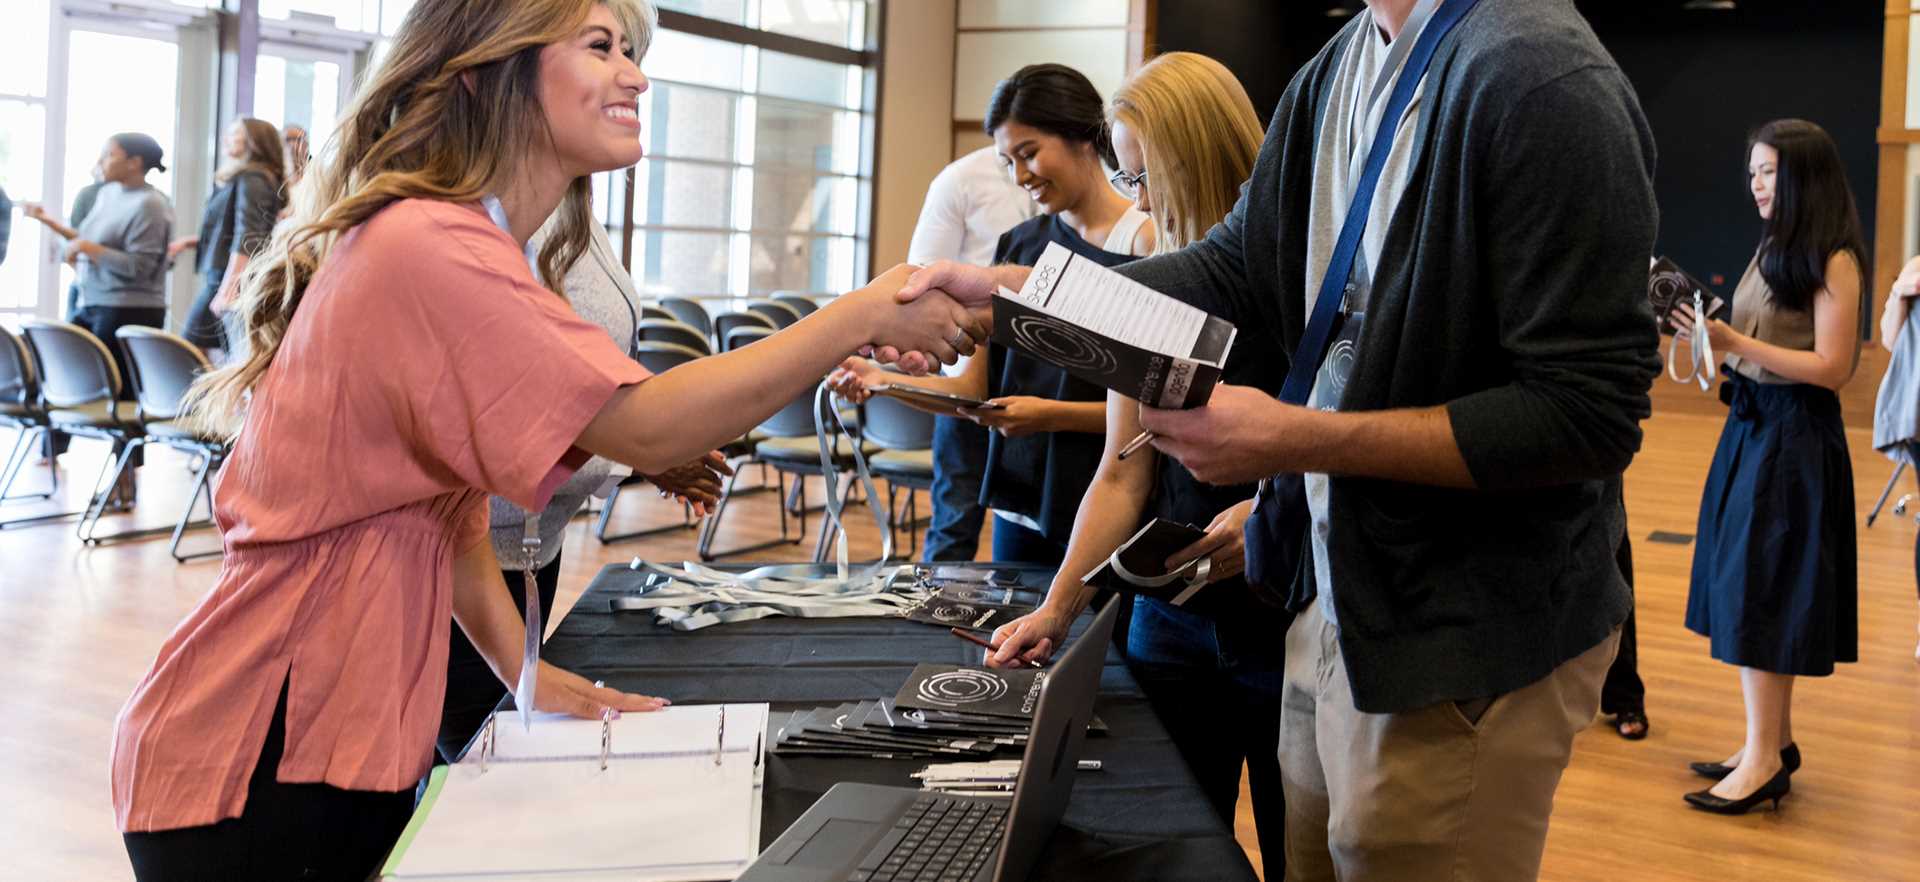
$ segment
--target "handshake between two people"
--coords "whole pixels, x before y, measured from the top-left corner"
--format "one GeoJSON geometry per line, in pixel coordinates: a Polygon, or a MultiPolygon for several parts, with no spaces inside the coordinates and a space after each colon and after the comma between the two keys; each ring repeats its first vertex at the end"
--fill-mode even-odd
{"type": "Polygon", "coordinates": [[[875,322],[876,336],[860,353],[884,363],[893,364],[910,375],[924,375],[973,353],[992,331],[992,296],[999,285],[1013,280],[1012,273],[1024,276],[1025,267],[980,267],[944,260],[920,267],[905,263],[894,267],[854,293],[880,301],[892,301],[894,313],[875,322]]]}

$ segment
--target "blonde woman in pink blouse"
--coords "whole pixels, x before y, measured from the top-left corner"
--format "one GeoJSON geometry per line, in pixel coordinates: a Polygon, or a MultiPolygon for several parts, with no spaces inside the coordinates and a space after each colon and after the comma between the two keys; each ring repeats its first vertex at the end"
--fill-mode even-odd
{"type": "MultiPolygon", "coordinates": [[[[119,717],[112,758],[112,799],[139,879],[364,879],[392,844],[411,809],[411,790],[430,764],[445,678],[449,612],[506,684],[519,679],[523,627],[487,538],[487,494],[536,510],[588,455],[605,456],[695,495],[712,480],[703,455],[767,417],[864,345],[926,351],[949,363],[985,336],[977,317],[942,297],[898,306],[890,296],[909,268],[898,268],[766,341],[652,378],[554,292],[587,241],[589,173],[634,165],[641,157],[636,97],[649,85],[637,66],[654,19],[641,0],[420,0],[343,123],[332,151],[314,161],[300,213],[249,268],[240,299],[250,357],[197,386],[196,415],[212,426],[242,421],[215,496],[227,556],[218,583],[166,642],[119,717]],[[536,256],[524,243],[556,209],[564,221],[536,256]]],[[[603,688],[541,662],[536,706],[583,716],[657,709],[665,700],[603,688]]]]}

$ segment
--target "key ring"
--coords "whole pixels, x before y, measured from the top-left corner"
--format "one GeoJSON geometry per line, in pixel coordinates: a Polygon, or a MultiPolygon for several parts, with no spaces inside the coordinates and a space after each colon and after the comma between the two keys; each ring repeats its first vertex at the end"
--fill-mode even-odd
{"type": "Polygon", "coordinates": [[[1694,317],[1688,340],[1688,373],[1683,376],[1678,369],[1677,358],[1681,342],[1677,335],[1670,345],[1667,362],[1668,375],[1675,381],[1684,384],[1696,381],[1703,391],[1711,391],[1711,380],[1716,368],[1708,331],[1708,323],[1702,291],[1695,289],[1692,295],[1694,317]]]}

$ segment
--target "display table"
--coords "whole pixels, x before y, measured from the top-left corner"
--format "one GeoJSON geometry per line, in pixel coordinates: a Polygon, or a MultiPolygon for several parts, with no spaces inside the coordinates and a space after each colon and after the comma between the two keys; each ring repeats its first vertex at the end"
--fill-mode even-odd
{"type": "MultiPolygon", "coordinates": [[[[546,644],[542,656],[557,665],[624,690],[665,697],[677,703],[770,702],[776,712],[892,696],[917,662],[980,663],[983,651],[929,625],[887,618],[796,619],[777,617],[683,632],[655,626],[649,612],[610,612],[610,599],[639,591],[643,574],[615,564],[601,571],[546,644]]],[[[1074,879],[1217,882],[1256,879],[1230,829],[1214,813],[1118,654],[1110,648],[1095,710],[1110,732],[1086,740],[1084,758],[1102,761],[1103,770],[1080,772],[1066,816],[1030,877],[1034,881],[1074,879]]],[[[787,756],[768,755],[762,847],[771,842],[833,784],[842,780],[913,787],[909,774],[929,761],[787,756]]],[[[1044,587],[1051,575],[1046,569],[994,567],[1021,570],[1023,585],[1044,587]]]]}

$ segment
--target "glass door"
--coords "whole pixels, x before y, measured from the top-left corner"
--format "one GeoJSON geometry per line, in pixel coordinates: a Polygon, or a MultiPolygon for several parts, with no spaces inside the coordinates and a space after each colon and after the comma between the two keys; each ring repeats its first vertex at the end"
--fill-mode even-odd
{"type": "Polygon", "coordinates": [[[19,206],[44,200],[50,185],[48,154],[50,6],[49,0],[28,0],[19,8],[9,8],[7,28],[0,28],[0,186],[14,205],[5,259],[0,261],[0,319],[20,319],[40,311],[45,242],[41,225],[27,218],[19,206]]]}
{"type": "Polygon", "coordinates": [[[331,136],[351,83],[352,57],[349,52],[272,42],[261,44],[256,66],[253,116],[284,130],[289,125],[299,125],[307,131],[310,151],[317,151],[331,136]]]}

